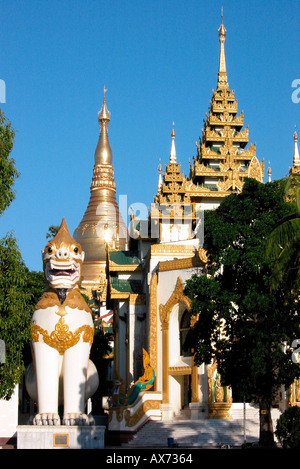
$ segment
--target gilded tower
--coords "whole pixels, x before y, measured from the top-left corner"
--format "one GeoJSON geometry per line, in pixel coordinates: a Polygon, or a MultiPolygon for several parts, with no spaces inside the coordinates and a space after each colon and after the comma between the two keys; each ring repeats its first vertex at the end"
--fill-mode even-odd
{"type": "Polygon", "coordinates": [[[121,216],[116,198],[116,187],[114,177],[114,171],[112,161],[113,157],[108,135],[108,128],[110,120],[110,114],[107,108],[105,94],[106,90],[104,89],[103,105],[98,115],[100,130],[99,139],[95,150],[93,174],[90,190],[90,199],[87,208],[81,221],[74,233],[75,240],[80,243],[85,253],[85,259],[83,264],[82,275],[83,278],[82,285],[88,291],[94,289],[103,292],[102,299],[105,300],[106,286],[106,267],[108,250],[118,249],[124,250],[127,242],[127,228],[121,216]]]}
{"type": "Polygon", "coordinates": [[[222,18],[221,26],[218,31],[219,35],[220,49],[217,88],[213,92],[208,113],[205,118],[199,145],[196,141],[197,155],[190,164],[189,178],[182,173],[176,157],[175,142],[175,133],[173,127],[171,150],[169,161],[163,174],[159,165],[159,178],[158,191],[151,209],[152,224],[159,225],[159,241],[172,241],[192,238],[196,230],[201,239],[203,231],[203,226],[200,228],[203,211],[216,208],[224,198],[234,192],[241,192],[245,178],[253,178],[263,183],[264,171],[264,160],[260,163],[256,155],[256,145],[251,144],[247,147],[249,140],[249,127],[244,128],[244,118],[243,111],[238,115],[238,105],[234,91],[229,88],[226,65],[225,48],[226,31],[222,18]]]}
{"type": "Polygon", "coordinates": [[[171,137],[171,147],[169,161],[162,176],[161,164],[159,167],[159,177],[158,192],[154,199],[154,203],[151,207],[151,213],[152,227],[154,223],[159,227],[157,235],[160,241],[177,241],[192,238],[192,226],[193,219],[191,199],[188,193],[189,183],[187,178],[181,170],[181,166],[177,160],[175,140],[174,122],[171,137]]]}
{"type": "Polygon", "coordinates": [[[191,169],[191,179],[203,197],[213,196],[222,198],[232,192],[238,192],[242,191],[244,181],[246,177],[256,179],[263,182],[264,170],[264,162],[260,163],[256,156],[256,146],[251,144],[246,148],[249,141],[249,127],[243,129],[244,119],[243,111],[238,115],[238,104],[233,90],[230,90],[228,82],[225,55],[225,48],[226,30],[222,21],[219,30],[220,52],[217,89],[213,91],[209,109],[202,131],[202,137],[197,145],[197,156],[194,160],[194,165],[191,169]]]}
{"type": "Polygon", "coordinates": [[[198,156],[194,158],[194,166],[191,165],[191,178],[200,195],[204,197],[211,197],[222,198],[232,192],[242,192],[243,183],[246,177],[263,182],[264,170],[264,162],[260,163],[256,156],[256,145],[251,145],[246,149],[249,139],[249,127],[243,129],[244,121],[243,111],[238,116],[238,105],[234,91],[229,88],[226,65],[225,48],[226,30],[224,26],[222,16],[222,22],[219,31],[220,51],[217,89],[213,91],[212,99],[210,103],[209,112],[206,116],[199,145],[196,143],[198,156]]]}

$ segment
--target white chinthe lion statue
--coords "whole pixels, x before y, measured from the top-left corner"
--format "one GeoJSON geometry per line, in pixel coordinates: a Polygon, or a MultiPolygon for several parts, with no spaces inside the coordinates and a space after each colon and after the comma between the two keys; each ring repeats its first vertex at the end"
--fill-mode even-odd
{"type": "Polygon", "coordinates": [[[95,393],[99,383],[98,374],[95,366],[89,359],[90,351],[94,335],[94,327],[91,311],[79,290],[82,263],[85,255],[80,246],[71,236],[64,218],[56,236],[47,244],[42,252],[44,273],[47,285],[44,293],[37,305],[33,315],[32,340],[33,365],[28,367],[25,378],[27,390],[31,398],[37,402],[38,411],[33,420],[33,425],[60,425],[61,421],[58,413],[58,405],[63,404],[62,425],[87,425],[91,424],[91,419],[85,412],[86,404],[89,397],[95,393]]]}

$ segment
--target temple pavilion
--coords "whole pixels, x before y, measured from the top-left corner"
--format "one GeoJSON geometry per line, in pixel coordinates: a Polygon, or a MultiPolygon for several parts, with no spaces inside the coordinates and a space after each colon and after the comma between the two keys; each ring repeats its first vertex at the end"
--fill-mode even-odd
{"type": "MultiPolygon", "coordinates": [[[[244,113],[239,111],[235,91],[229,88],[225,54],[226,31],[223,20],[218,31],[220,46],[217,85],[209,104],[200,139],[196,142],[195,155],[189,159],[190,170],[188,176],[183,173],[176,151],[174,124],[171,130],[170,153],[166,158],[165,168],[160,164],[158,170],[158,186],[145,221],[131,214],[129,227],[124,224],[117,202],[113,165],[113,156],[108,134],[110,114],[107,108],[105,89],[103,104],[98,116],[100,133],[95,153],[89,203],[81,221],[74,233],[74,237],[81,245],[86,254],[83,269],[82,287],[91,298],[97,299],[104,326],[114,333],[113,354],[109,355],[107,406],[109,417],[109,429],[113,431],[130,431],[138,429],[147,419],[168,420],[184,410],[191,419],[212,418],[231,418],[233,407],[231,389],[220,386],[220,378],[215,364],[194,366],[192,350],[184,348],[185,336],[192,325],[188,312],[191,300],[184,295],[184,283],[194,274],[205,275],[208,253],[203,249],[204,223],[204,210],[214,210],[229,194],[241,192],[246,178],[254,178],[262,183],[264,176],[264,159],[256,155],[256,144],[249,143],[249,127],[244,125],[244,113]]],[[[295,139],[294,172],[299,168],[299,154],[295,139]]]]}

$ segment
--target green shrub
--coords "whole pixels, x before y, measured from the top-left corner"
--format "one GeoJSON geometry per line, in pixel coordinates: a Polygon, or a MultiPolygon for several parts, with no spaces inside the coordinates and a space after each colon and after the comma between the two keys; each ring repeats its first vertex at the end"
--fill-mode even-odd
{"type": "Polygon", "coordinates": [[[300,448],[300,407],[294,406],[285,410],[285,411],[280,417],[277,422],[275,434],[284,449],[300,448]]]}

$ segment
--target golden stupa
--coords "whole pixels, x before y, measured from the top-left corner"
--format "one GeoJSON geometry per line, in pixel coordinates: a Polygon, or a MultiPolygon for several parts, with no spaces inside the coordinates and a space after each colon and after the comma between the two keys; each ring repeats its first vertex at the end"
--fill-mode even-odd
{"type": "Polygon", "coordinates": [[[95,153],[95,157],[92,181],[90,189],[90,199],[87,208],[79,225],[74,232],[74,239],[81,244],[82,248],[85,253],[85,257],[82,270],[82,286],[89,290],[102,290],[106,281],[106,266],[108,251],[114,249],[125,250],[127,243],[127,228],[120,213],[116,197],[116,187],[114,177],[114,171],[112,161],[112,152],[108,135],[108,127],[110,120],[110,112],[107,110],[105,92],[108,91],[104,89],[103,105],[98,115],[98,119],[100,127],[100,134],[95,153]]]}

